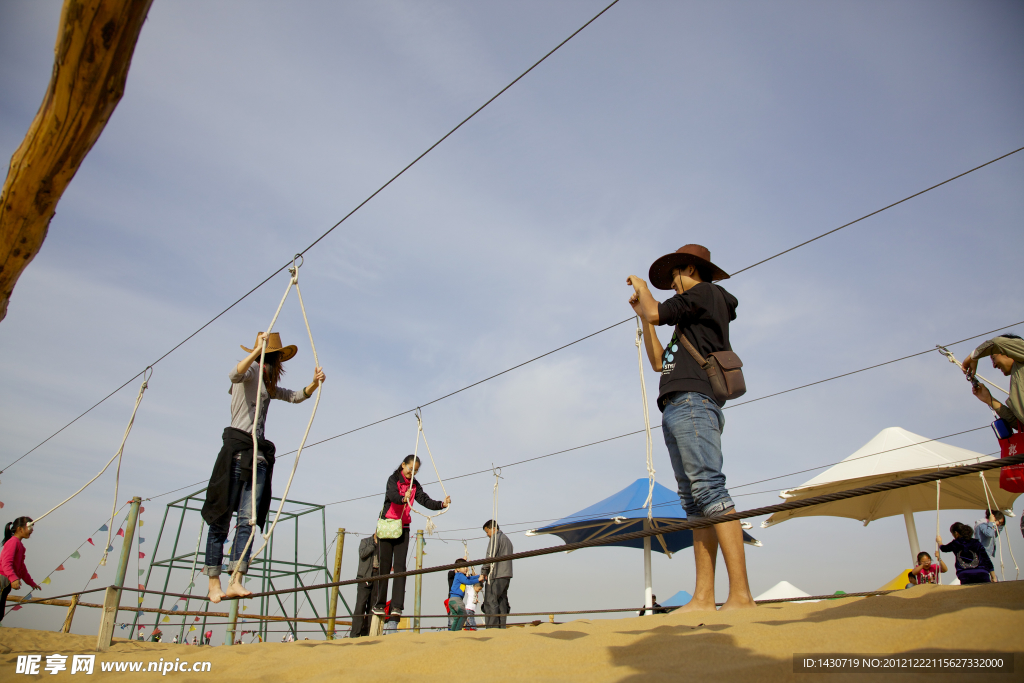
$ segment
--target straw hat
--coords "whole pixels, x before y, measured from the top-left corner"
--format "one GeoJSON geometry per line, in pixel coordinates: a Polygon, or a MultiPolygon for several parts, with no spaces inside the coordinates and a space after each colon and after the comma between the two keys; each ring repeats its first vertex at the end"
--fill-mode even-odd
{"type": "Polygon", "coordinates": [[[672,290],[672,273],[675,268],[682,268],[692,264],[705,271],[710,271],[712,281],[724,280],[730,277],[726,272],[711,262],[710,250],[700,245],[688,244],[674,252],[658,258],[652,265],[649,272],[649,280],[654,287],[663,290],[672,290]]]}
{"type": "MultiPolygon", "coordinates": [[[[279,352],[281,362],[284,362],[294,357],[297,352],[297,345],[282,346],[280,334],[276,332],[271,332],[267,340],[267,344],[266,353],[279,352]]],[[[254,349],[259,347],[258,340],[253,349],[248,348],[240,344],[241,348],[248,353],[252,353],[254,349]]]]}

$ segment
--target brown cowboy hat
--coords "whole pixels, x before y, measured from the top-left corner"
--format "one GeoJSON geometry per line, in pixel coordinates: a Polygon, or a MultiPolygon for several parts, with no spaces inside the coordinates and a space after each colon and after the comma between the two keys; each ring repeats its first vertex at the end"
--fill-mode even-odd
{"type": "MultiPolygon", "coordinates": [[[[267,344],[266,353],[269,354],[275,352],[279,352],[281,362],[284,362],[294,357],[297,352],[297,345],[282,346],[280,334],[276,332],[271,332],[267,340],[267,344]]],[[[243,345],[239,346],[248,353],[252,353],[254,349],[259,347],[258,341],[251,350],[243,345]]]]}
{"type": "Polygon", "coordinates": [[[710,280],[717,281],[727,279],[731,276],[711,262],[710,250],[700,245],[688,244],[674,252],[658,258],[652,265],[649,272],[650,283],[655,287],[662,290],[672,290],[672,273],[675,268],[683,268],[692,264],[705,274],[710,273],[710,280]]]}

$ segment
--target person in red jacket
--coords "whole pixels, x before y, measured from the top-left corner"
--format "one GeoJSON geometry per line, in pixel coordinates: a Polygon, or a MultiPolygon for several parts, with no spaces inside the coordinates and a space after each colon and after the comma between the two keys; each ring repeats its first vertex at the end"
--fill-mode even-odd
{"type": "Polygon", "coordinates": [[[20,517],[5,526],[3,547],[0,553],[0,584],[3,588],[0,594],[0,622],[5,611],[7,598],[11,590],[20,590],[22,579],[35,590],[42,589],[32,579],[24,563],[26,552],[22,540],[30,537],[33,531],[32,519],[28,517],[20,517]]]}

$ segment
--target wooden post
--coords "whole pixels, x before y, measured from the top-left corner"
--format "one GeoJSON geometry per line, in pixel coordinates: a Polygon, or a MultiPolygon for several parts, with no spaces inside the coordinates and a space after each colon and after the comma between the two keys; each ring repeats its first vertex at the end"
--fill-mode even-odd
{"type": "MultiPolygon", "coordinates": [[[[415,580],[414,617],[413,624],[414,632],[420,634],[420,622],[422,594],[422,574],[416,574],[415,580]]],[[[422,569],[424,550],[424,541],[423,530],[417,531],[415,551],[415,562],[417,571],[422,569]]]]}
{"type": "Polygon", "coordinates": [[[105,592],[97,643],[97,651],[104,652],[108,651],[111,645],[119,605],[120,589],[114,586],[108,586],[105,592]]]}
{"type": "Polygon", "coordinates": [[[129,514],[127,520],[121,554],[114,585],[107,588],[104,603],[97,643],[97,651],[104,652],[108,650],[112,641],[114,627],[119,607],[122,589],[133,544],[136,525],[141,502],[141,498],[137,496],[132,499],[129,514]]]}
{"type": "Polygon", "coordinates": [[[152,0],[65,0],[56,34],[55,56],[51,79],[40,107],[21,144],[12,157],[0,197],[0,321],[5,317],[9,301],[18,278],[41,247],[59,199],[104,128],[123,94],[133,52],[152,0]]]}
{"type": "Polygon", "coordinates": [[[75,611],[81,595],[75,594],[72,598],[66,617],[65,621],[62,627],[61,632],[66,634],[70,633],[71,626],[75,611]]]}
{"type": "MultiPolygon", "coordinates": [[[[337,605],[339,593],[339,586],[333,586],[331,590],[331,594],[329,606],[329,614],[327,640],[333,640],[335,631],[336,621],[337,605]]],[[[333,581],[336,582],[340,580],[340,571],[342,560],[345,532],[345,528],[339,528],[337,533],[335,562],[334,567],[333,581]]]]}

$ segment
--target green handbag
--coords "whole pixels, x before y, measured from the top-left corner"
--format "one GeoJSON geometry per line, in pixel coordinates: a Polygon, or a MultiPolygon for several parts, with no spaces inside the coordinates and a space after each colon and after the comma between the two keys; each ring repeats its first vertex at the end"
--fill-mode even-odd
{"type": "Polygon", "coordinates": [[[402,520],[398,519],[394,519],[378,518],[376,535],[380,539],[396,539],[402,536],[403,531],[402,520]]]}

